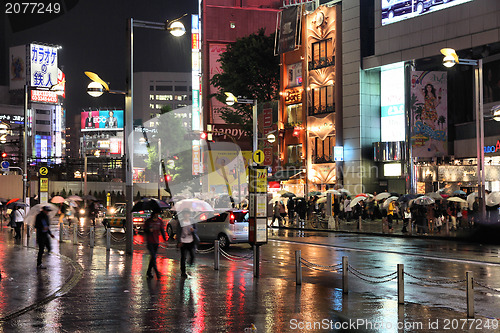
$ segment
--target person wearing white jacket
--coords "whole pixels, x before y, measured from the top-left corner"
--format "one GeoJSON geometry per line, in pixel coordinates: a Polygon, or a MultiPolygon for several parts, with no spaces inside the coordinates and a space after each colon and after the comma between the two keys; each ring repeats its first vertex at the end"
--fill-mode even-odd
{"type": "Polygon", "coordinates": [[[24,223],[24,211],[20,208],[22,207],[16,207],[13,215],[15,224],[15,239],[19,239],[21,238],[22,230],[24,223]]]}

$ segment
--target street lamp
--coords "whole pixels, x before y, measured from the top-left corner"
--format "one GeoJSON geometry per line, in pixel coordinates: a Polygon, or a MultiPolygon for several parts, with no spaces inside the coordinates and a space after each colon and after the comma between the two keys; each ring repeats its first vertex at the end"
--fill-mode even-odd
{"type": "MultiPolygon", "coordinates": [[[[88,93],[95,97],[100,96],[105,92],[125,95],[125,122],[124,145],[127,149],[127,140],[132,137],[133,133],[133,72],[133,31],[134,27],[168,31],[175,37],[179,37],[185,34],[185,29],[180,19],[188,14],[184,14],[179,18],[161,23],[137,20],[130,18],[127,23],[127,65],[126,88],[124,92],[110,90],[108,84],[101,79],[97,74],[90,72],[84,72],[92,81],[100,85],[92,85],[87,88],[88,93]]],[[[128,153],[125,157],[126,179],[126,189],[125,193],[126,199],[126,253],[133,254],[133,224],[131,211],[133,203],[133,141],[130,139],[128,146],[128,153]]]]}
{"type": "Polygon", "coordinates": [[[439,51],[444,55],[443,62],[443,66],[450,68],[456,64],[472,66],[474,67],[474,82],[476,101],[475,100],[476,120],[476,134],[477,156],[478,195],[480,199],[480,215],[483,220],[486,216],[485,193],[485,181],[484,158],[484,123],[483,100],[483,64],[482,59],[477,60],[473,59],[460,59],[453,48],[444,48],[439,51]]]}

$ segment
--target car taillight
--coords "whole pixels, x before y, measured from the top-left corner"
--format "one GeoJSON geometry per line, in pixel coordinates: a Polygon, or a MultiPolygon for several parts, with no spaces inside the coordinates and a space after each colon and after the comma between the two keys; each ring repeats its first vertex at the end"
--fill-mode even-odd
{"type": "Polygon", "coordinates": [[[205,214],[201,214],[200,216],[200,220],[202,221],[207,219],[207,216],[205,214]]]}
{"type": "Polygon", "coordinates": [[[235,215],[233,214],[230,215],[230,221],[229,219],[230,224],[234,224],[235,222],[235,215]]]}
{"type": "Polygon", "coordinates": [[[141,214],[144,214],[144,211],[140,211],[137,213],[141,214]]]}
{"type": "Polygon", "coordinates": [[[143,220],[143,218],[133,218],[133,222],[142,222],[143,220]]]}

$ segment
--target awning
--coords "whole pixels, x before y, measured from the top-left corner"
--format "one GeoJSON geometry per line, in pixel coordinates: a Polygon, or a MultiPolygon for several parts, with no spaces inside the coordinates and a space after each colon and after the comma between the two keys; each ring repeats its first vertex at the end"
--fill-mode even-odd
{"type": "Polygon", "coordinates": [[[302,170],[298,169],[293,169],[289,170],[280,170],[273,174],[272,176],[268,177],[268,181],[285,181],[291,179],[298,179],[302,178],[305,174],[306,173],[302,170]]]}

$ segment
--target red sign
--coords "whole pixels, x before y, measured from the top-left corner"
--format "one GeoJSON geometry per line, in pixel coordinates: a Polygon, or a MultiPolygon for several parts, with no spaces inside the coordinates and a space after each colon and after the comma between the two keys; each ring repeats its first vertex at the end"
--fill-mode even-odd
{"type": "Polygon", "coordinates": [[[193,33],[192,36],[192,49],[198,50],[199,48],[200,50],[199,39],[199,34],[197,33],[193,33]]]}
{"type": "Polygon", "coordinates": [[[270,109],[265,109],[263,110],[264,116],[264,127],[271,127],[273,125],[272,120],[272,109],[268,108],[270,109]]]}
{"type": "Polygon", "coordinates": [[[264,156],[264,161],[263,165],[270,166],[273,164],[273,148],[265,148],[263,149],[264,153],[265,157],[264,156]]]}
{"type": "Polygon", "coordinates": [[[56,93],[52,91],[38,90],[31,90],[31,101],[34,102],[53,103],[57,103],[58,101],[57,95],[56,93]]]}

